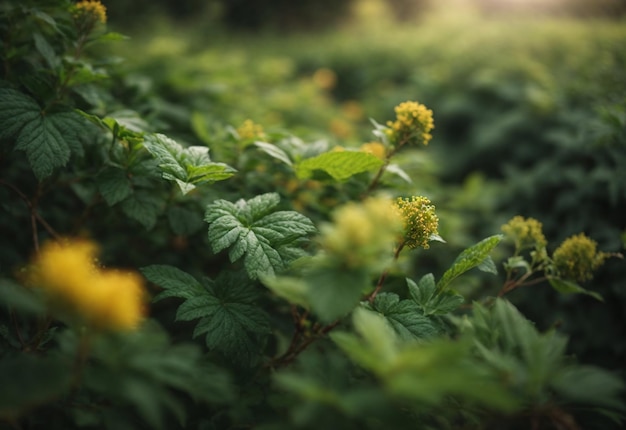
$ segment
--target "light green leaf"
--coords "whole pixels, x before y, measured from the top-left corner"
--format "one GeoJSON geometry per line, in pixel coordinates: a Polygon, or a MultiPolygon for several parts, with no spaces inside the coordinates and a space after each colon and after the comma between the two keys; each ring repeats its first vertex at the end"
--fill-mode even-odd
{"type": "Polygon", "coordinates": [[[389,164],[386,169],[386,172],[393,174],[399,177],[408,183],[412,183],[412,180],[405,170],[402,169],[399,165],[395,164],[389,164]]]}
{"type": "Polygon", "coordinates": [[[493,260],[491,256],[487,256],[477,267],[477,269],[487,273],[490,273],[496,275],[498,274],[498,271],[494,261],[493,260]]]}
{"type": "Polygon", "coordinates": [[[314,157],[308,158],[296,164],[296,173],[299,179],[305,179],[310,177],[315,170],[322,170],[338,181],[342,181],[356,174],[379,168],[383,165],[383,161],[369,153],[358,151],[337,151],[335,152],[327,152],[314,157]]]}
{"type": "Polygon", "coordinates": [[[593,291],[588,290],[573,282],[556,277],[550,276],[548,280],[553,289],[563,294],[583,294],[588,295],[594,298],[599,301],[603,302],[604,300],[602,296],[598,293],[593,291]]]}
{"type": "Polygon", "coordinates": [[[269,212],[279,203],[279,197],[275,192],[257,196],[247,201],[242,199],[233,204],[225,200],[218,200],[207,206],[205,221],[209,223],[208,236],[214,253],[229,248],[229,261],[234,262],[244,257],[244,266],[251,279],[256,279],[261,275],[272,275],[286,267],[288,263],[304,253],[297,245],[310,234],[317,230],[309,218],[294,211],[285,211],[269,212]]]}
{"type": "Polygon", "coordinates": [[[254,142],[254,146],[255,146],[267,154],[276,159],[290,166],[294,165],[293,164],[287,153],[277,146],[270,143],[257,141],[259,142],[254,142]]]}
{"type": "Polygon", "coordinates": [[[180,188],[184,195],[194,189],[196,185],[204,183],[212,183],[229,178],[236,172],[233,168],[223,163],[215,163],[210,160],[208,147],[194,146],[185,148],[165,135],[159,134],[152,134],[145,137],[144,146],[157,160],[164,179],[175,182],[180,188]]]}
{"type": "Polygon", "coordinates": [[[488,258],[491,251],[499,244],[503,237],[502,235],[495,235],[487,238],[461,252],[453,264],[444,274],[437,284],[437,290],[442,291],[448,286],[450,282],[460,275],[471,269],[480,265],[488,258]]]}
{"type": "Polygon", "coordinates": [[[306,309],[310,308],[308,297],[308,286],[306,282],[299,278],[282,276],[281,277],[265,276],[261,276],[260,279],[265,286],[278,296],[286,300],[292,304],[298,305],[306,309]]]}
{"type": "Polygon", "coordinates": [[[397,294],[391,293],[381,293],[376,296],[373,304],[365,306],[383,315],[394,329],[400,339],[404,341],[413,340],[420,340],[432,338],[437,335],[439,331],[428,317],[424,316],[418,304],[411,300],[401,300],[397,294]]]}
{"type": "Polygon", "coordinates": [[[409,292],[414,301],[418,304],[423,308],[426,308],[429,301],[435,292],[436,286],[434,276],[431,272],[421,278],[417,285],[412,279],[406,278],[407,285],[409,289],[409,292]]]}
{"type": "Polygon", "coordinates": [[[329,322],[346,315],[357,307],[365,290],[370,287],[369,278],[366,271],[347,270],[342,268],[326,267],[320,267],[306,275],[305,279],[308,286],[308,301],[317,316],[324,321],[329,322]]]}
{"type": "Polygon", "coordinates": [[[455,310],[465,301],[463,296],[451,290],[446,290],[436,293],[436,286],[433,274],[427,274],[421,278],[418,284],[407,278],[407,283],[411,297],[419,306],[424,315],[437,315],[446,314],[455,310]]]}

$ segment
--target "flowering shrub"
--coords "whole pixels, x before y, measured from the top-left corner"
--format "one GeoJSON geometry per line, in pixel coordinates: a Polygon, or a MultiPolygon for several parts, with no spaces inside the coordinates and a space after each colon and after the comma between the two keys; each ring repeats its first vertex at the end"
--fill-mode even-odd
{"type": "Polygon", "coordinates": [[[597,251],[595,242],[585,236],[574,236],[550,254],[538,220],[516,217],[502,228],[515,244],[511,257],[495,257],[504,236],[496,233],[463,250],[440,275],[414,256],[445,244],[438,231],[445,220],[430,199],[390,179],[412,180],[394,160],[407,150],[424,151],[434,126],[432,110],[414,101],[401,102],[395,109],[396,119],[374,126],[375,142],[339,145],[268,128],[249,119],[225,125],[214,136],[196,116],[185,133],[164,134],[161,125],[122,96],[133,82],[99,55],[98,44],[122,36],[107,32],[105,9],[98,1],[56,1],[3,6],[0,24],[9,54],[2,57],[4,74],[0,83],[0,186],[3,209],[0,219],[4,243],[0,256],[0,421],[12,428],[324,428],[537,428],[541,425],[574,429],[587,418],[619,423],[626,412],[620,399],[624,386],[619,377],[602,368],[580,364],[566,353],[567,336],[555,331],[542,332],[504,297],[514,289],[551,287],[562,294],[581,294],[602,300],[598,292],[580,285],[610,254],[597,251]],[[497,276],[501,266],[506,274],[501,287],[471,302],[458,288],[467,272],[474,269],[497,276]]]}

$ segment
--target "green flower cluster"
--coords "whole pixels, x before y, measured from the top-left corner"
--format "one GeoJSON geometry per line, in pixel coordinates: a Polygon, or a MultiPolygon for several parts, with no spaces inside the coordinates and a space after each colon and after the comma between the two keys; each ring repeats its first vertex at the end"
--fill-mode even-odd
{"type": "Polygon", "coordinates": [[[438,236],[438,218],[435,212],[435,207],[428,198],[421,196],[414,196],[410,198],[398,198],[396,204],[401,214],[404,221],[404,244],[413,249],[420,246],[425,249],[429,249],[429,242],[436,236],[438,236]]]}
{"type": "Polygon", "coordinates": [[[388,128],[384,131],[389,139],[390,143],[398,147],[408,144],[420,144],[427,145],[432,137],[431,132],[434,126],[433,112],[424,105],[413,101],[409,101],[401,103],[395,107],[396,120],[387,122],[388,128]]]}
{"type": "Polygon", "coordinates": [[[528,248],[534,248],[538,249],[545,248],[547,241],[542,231],[542,223],[533,218],[525,218],[521,216],[515,216],[506,224],[501,227],[502,231],[515,242],[515,244],[517,251],[528,248]]]}
{"type": "Polygon", "coordinates": [[[609,255],[608,253],[598,251],[596,242],[582,233],[568,238],[553,252],[553,262],[560,276],[564,278],[582,282],[593,279],[593,272],[601,266],[609,255]]]}

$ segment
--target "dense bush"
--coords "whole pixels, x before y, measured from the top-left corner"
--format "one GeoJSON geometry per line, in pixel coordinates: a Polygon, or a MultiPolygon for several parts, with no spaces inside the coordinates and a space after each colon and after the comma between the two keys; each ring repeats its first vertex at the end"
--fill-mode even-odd
{"type": "MultiPolygon", "coordinates": [[[[436,160],[424,154],[445,146],[448,112],[440,125],[436,108],[398,96],[421,81],[399,75],[368,97],[334,103],[344,75],[331,65],[274,55],[269,63],[231,50],[197,52],[176,38],[153,39],[140,50],[146,58],[122,67],[104,44],[124,37],[106,31],[106,12],[100,2],[52,0],[2,4],[0,26],[4,43],[0,89],[0,230],[4,239],[0,259],[0,426],[11,428],[319,428],[607,428],[619,426],[625,414],[623,379],[606,369],[582,363],[568,353],[567,330],[540,330],[506,298],[529,287],[552,291],[562,296],[602,300],[605,292],[583,284],[600,269],[620,263],[614,250],[578,231],[563,233],[563,241],[544,234],[541,222],[527,215],[479,224],[460,209],[477,209],[450,185],[443,187],[426,167],[436,160]],[[466,288],[472,268],[490,275],[484,290],[466,288]],[[436,198],[458,200],[441,211],[436,198]],[[384,90],[384,103],[376,108],[373,101],[384,90]],[[364,106],[376,113],[368,124],[364,106]],[[468,244],[476,232],[487,234],[468,244]]],[[[618,107],[606,111],[609,146],[623,144],[618,107]]],[[[393,67],[362,67],[364,79],[386,75],[393,67]]],[[[444,84],[433,84],[425,95],[443,97],[444,84]]],[[[490,209],[509,195],[487,195],[490,209]]],[[[486,170],[489,181],[506,177],[486,170]]],[[[444,179],[454,178],[453,172],[442,170],[444,179]]],[[[481,151],[469,140],[467,151],[481,151]]]]}

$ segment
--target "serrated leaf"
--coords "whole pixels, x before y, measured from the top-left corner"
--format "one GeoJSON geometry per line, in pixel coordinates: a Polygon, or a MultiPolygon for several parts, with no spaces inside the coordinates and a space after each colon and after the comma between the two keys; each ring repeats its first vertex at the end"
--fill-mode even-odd
{"type": "Polygon", "coordinates": [[[588,290],[573,282],[559,278],[550,276],[548,280],[553,289],[563,294],[583,294],[588,295],[594,298],[599,301],[603,302],[604,300],[602,296],[598,293],[593,291],[588,290]]]}
{"type": "Polygon", "coordinates": [[[148,230],[152,229],[156,223],[158,215],[162,212],[162,203],[161,199],[144,190],[138,190],[121,202],[122,211],[129,217],[137,221],[141,224],[148,230]]]}
{"type": "Polygon", "coordinates": [[[79,136],[83,131],[84,125],[80,116],[72,111],[52,112],[44,112],[34,99],[16,90],[9,88],[0,88],[0,122],[3,126],[0,130],[0,139],[9,138],[14,138],[16,143],[15,149],[25,151],[32,169],[38,179],[42,180],[51,174],[55,169],[66,165],[70,158],[72,151],[81,151],[79,136]]]}
{"type": "Polygon", "coordinates": [[[132,194],[132,187],[127,172],[121,169],[113,167],[107,167],[98,175],[97,180],[98,190],[109,206],[112,206],[122,201],[132,194]]]}
{"type": "Polygon", "coordinates": [[[484,239],[478,243],[464,250],[456,259],[452,265],[444,274],[437,284],[437,290],[442,291],[448,286],[450,282],[460,275],[473,268],[478,266],[486,260],[489,256],[489,253],[499,244],[503,237],[502,235],[495,235],[484,239]]]}
{"type": "Polygon", "coordinates": [[[163,291],[153,298],[154,302],[170,297],[176,297],[185,299],[189,299],[197,296],[203,294],[205,289],[194,277],[183,271],[175,267],[166,265],[151,265],[140,269],[142,273],[148,280],[164,289],[163,291]]]}
{"type": "Polygon", "coordinates": [[[337,151],[335,152],[327,152],[314,157],[308,158],[296,164],[296,173],[299,179],[304,179],[309,178],[315,170],[322,170],[338,181],[342,181],[356,174],[379,168],[383,165],[383,161],[370,153],[358,151],[337,151]]]}
{"type": "Polygon", "coordinates": [[[494,261],[493,260],[491,256],[487,256],[477,267],[477,269],[487,273],[490,273],[496,275],[498,274],[498,271],[494,261]]]}
{"type": "Polygon", "coordinates": [[[436,286],[433,274],[427,274],[421,278],[418,284],[410,279],[406,279],[410,294],[412,298],[419,306],[424,315],[431,315],[446,314],[458,308],[464,301],[464,297],[456,292],[450,290],[446,290],[436,293],[436,286]]]}
{"type": "Polygon", "coordinates": [[[207,206],[205,221],[209,223],[208,236],[213,252],[219,252],[229,247],[229,258],[232,263],[244,256],[244,266],[251,279],[256,279],[261,275],[273,275],[278,271],[284,269],[290,261],[303,253],[296,245],[308,235],[316,231],[315,227],[309,218],[294,211],[280,211],[269,213],[279,202],[279,197],[275,192],[257,196],[247,201],[242,199],[234,203],[223,200],[218,200],[207,206]]]}
{"type": "Polygon", "coordinates": [[[198,321],[193,333],[194,338],[204,334],[207,347],[218,351],[240,364],[251,365],[257,361],[263,337],[270,331],[269,316],[255,303],[260,293],[243,273],[223,272],[213,281],[207,280],[204,287],[191,275],[170,266],[148,266],[140,270],[150,281],[166,289],[153,300],[159,300],[166,297],[180,297],[186,300],[177,308],[176,321],[198,321]]]}
{"type": "Polygon", "coordinates": [[[410,340],[420,340],[432,338],[437,335],[439,331],[428,317],[424,316],[421,309],[415,301],[411,300],[401,300],[397,294],[391,293],[382,293],[377,295],[374,301],[371,305],[371,309],[378,312],[383,315],[394,329],[400,339],[405,341],[410,340]]]}
{"type": "Polygon", "coordinates": [[[175,182],[180,188],[184,195],[193,189],[197,184],[212,183],[231,177],[236,172],[233,168],[223,163],[215,163],[210,160],[208,147],[194,146],[185,148],[165,135],[159,134],[154,134],[145,136],[144,147],[157,159],[163,178],[175,182]]]}
{"type": "Polygon", "coordinates": [[[253,143],[256,147],[272,157],[290,166],[294,165],[293,164],[287,153],[277,146],[270,143],[257,141],[253,143]]]}

